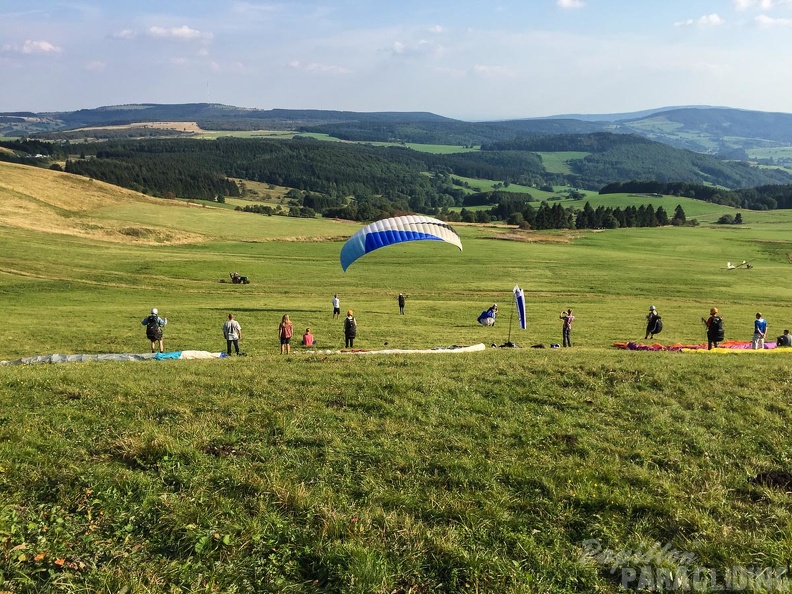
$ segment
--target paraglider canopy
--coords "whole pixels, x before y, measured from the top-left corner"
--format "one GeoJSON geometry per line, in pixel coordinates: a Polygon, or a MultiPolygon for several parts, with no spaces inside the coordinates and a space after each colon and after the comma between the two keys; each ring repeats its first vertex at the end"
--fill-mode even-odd
{"type": "Polygon", "coordinates": [[[359,230],[349,238],[342,248],[340,255],[341,266],[344,271],[359,258],[368,253],[380,248],[404,242],[423,240],[442,241],[454,245],[462,250],[461,240],[454,229],[446,223],[437,219],[423,216],[408,215],[377,221],[359,230]]]}

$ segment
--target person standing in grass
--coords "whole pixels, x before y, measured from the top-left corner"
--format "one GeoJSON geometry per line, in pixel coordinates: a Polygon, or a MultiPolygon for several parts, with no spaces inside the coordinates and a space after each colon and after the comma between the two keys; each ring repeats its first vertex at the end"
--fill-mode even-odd
{"type": "Polygon", "coordinates": [[[232,346],[234,347],[236,355],[240,355],[239,346],[239,342],[242,338],[242,330],[240,324],[235,319],[235,314],[228,314],[228,320],[223,324],[222,331],[227,343],[227,354],[230,356],[232,352],[232,346]]]}
{"type": "Polygon", "coordinates": [[[570,308],[567,310],[561,312],[560,318],[563,322],[562,329],[562,337],[563,347],[572,347],[571,336],[572,323],[574,322],[575,318],[572,314],[572,309],[570,308]]]}
{"type": "Polygon", "coordinates": [[[660,317],[654,305],[651,305],[648,313],[646,317],[647,321],[647,325],[646,330],[645,339],[653,339],[656,330],[657,322],[660,318],[660,317]]]}
{"type": "Polygon", "coordinates": [[[167,318],[163,319],[159,317],[157,308],[151,308],[151,314],[142,320],[141,324],[146,326],[146,335],[151,343],[151,352],[154,353],[158,345],[160,353],[164,352],[163,345],[163,327],[168,323],[167,318]]]}
{"type": "Polygon", "coordinates": [[[278,331],[280,342],[280,354],[290,354],[290,343],[293,333],[293,325],[288,314],[284,314],[281,322],[279,326],[278,331]]]}
{"type": "Polygon", "coordinates": [[[710,317],[705,320],[702,318],[707,330],[708,346],[708,351],[713,348],[718,348],[719,343],[723,341],[725,337],[722,318],[719,314],[718,309],[713,307],[710,311],[710,317]]]}
{"type": "Polygon", "coordinates": [[[344,324],[345,348],[353,348],[355,337],[356,339],[357,323],[352,310],[348,310],[344,324]]]}
{"type": "Polygon", "coordinates": [[[767,321],[763,318],[761,313],[756,313],[756,318],[754,324],[754,332],[752,342],[752,349],[755,350],[764,349],[764,345],[767,328],[767,321]]]}
{"type": "Polygon", "coordinates": [[[339,299],[337,294],[335,294],[333,300],[332,298],[333,314],[333,319],[340,318],[340,299],[339,299]]]}
{"type": "Polygon", "coordinates": [[[400,314],[401,315],[405,315],[405,307],[406,301],[407,295],[406,297],[403,293],[399,293],[398,297],[397,297],[400,314]]]}

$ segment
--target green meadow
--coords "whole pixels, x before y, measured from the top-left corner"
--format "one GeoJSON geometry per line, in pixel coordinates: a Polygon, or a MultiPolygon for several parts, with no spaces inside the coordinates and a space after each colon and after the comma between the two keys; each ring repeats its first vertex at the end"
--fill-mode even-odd
{"type": "Polygon", "coordinates": [[[567,161],[582,159],[591,153],[568,151],[558,151],[556,152],[542,152],[538,153],[541,157],[545,168],[548,172],[553,173],[568,174],[572,173],[567,161]]]}
{"type": "MultiPolygon", "coordinates": [[[[370,593],[487,592],[606,592],[687,589],[719,592],[744,580],[746,592],[790,585],[768,581],[792,563],[791,487],[755,480],[761,472],[792,472],[792,353],[691,354],[621,351],[611,343],[643,339],[646,310],[653,303],[664,319],[663,344],[704,342],[701,317],[718,306],[730,340],[750,340],[755,312],[763,312],[773,338],[792,325],[792,212],[742,212],[745,226],[715,226],[715,218],[734,209],[667,197],[669,214],[678,202],[701,226],[589,231],[526,232],[500,225],[458,225],[464,251],[443,243],[417,242],[371,252],[342,273],[338,259],[342,242],[360,226],[348,222],[270,217],[147,197],[56,172],[0,164],[0,298],[5,322],[0,330],[0,361],[53,353],[141,353],[149,350],[141,321],[154,306],[166,317],[165,350],[224,350],[221,324],[231,311],[243,325],[242,358],[0,367],[0,592],[349,592],[370,593]],[[342,323],[330,315],[334,292],[359,321],[356,349],[425,348],[483,343],[489,347],[479,354],[344,354],[342,323]],[[291,356],[279,355],[277,324],[288,313],[298,334],[311,326],[319,347],[312,353],[294,344],[291,356]],[[576,316],[572,349],[528,348],[561,342],[560,310],[570,307],[576,316]],[[525,290],[528,329],[518,330],[510,293],[516,283],[525,290]],[[479,327],[475,317],[493,302],[501,309],[495,328],[479,327]],[[250,286],[226,283],[230,270],[251,277],[250,286]],[[725,270],[726,261],[752,260],[753,269],[725,270]],[[407,293],[406,315],[398,316],[397,293],[407,293]],[[522,348],[490,348],[510,339],[522,348]]],[[[591,197],[609,205],[642,204],[645,197],[591,197]]]]}

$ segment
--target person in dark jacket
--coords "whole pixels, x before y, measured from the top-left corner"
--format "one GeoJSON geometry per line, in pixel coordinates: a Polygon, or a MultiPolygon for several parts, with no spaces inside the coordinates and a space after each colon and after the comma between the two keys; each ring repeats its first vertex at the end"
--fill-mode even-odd
{"type": "Polygon", "coordinates": [[[646,317],[647,321],[647,325],[646,330],[645,339],[653,339],[656,330],[657,322],[660,318],[660,317],[654,305],[651,305],[648,313],[646,317]]]}
{"type": "Polygon", "coordinates": [[[344,323],[345,348],[353,348],[354,340],[356,337],[357,327],[357,323],[352,310],[348,310],[344,323]]]}
{"type": "Polygon", "coordinates": [[[400,292],[397,298],[400,312],[401,315],[405,315],[405,305],[407,296],[400,292]]]}
{"type": "Polygon", "coordinates": [[[160,353],[164,352],[163,345],[163,332],[162,328],[168,323],[167,318],[159,318],[157,308],[152,308],[151,314],[142,320],[141,324],[146,326],[146,335],[151,344],[151,352],[154,353],[158,345],[160,353]]]}
{"type": "Polygon", "coordinates": [[[710,316],[707,320],[702,319],[707,329],[708,346],[708,350],[714,348],[718,348],[719,343],[723,341],[725,337],[723,329],[723,323],[722,318],[719,314],[718,309],[713,307],[710,311],[710,316]]]}

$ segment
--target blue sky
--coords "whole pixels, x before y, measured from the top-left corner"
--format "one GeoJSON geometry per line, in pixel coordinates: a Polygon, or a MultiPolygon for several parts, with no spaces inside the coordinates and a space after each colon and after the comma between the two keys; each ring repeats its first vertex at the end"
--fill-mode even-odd
{"type": "Polygon", "coordinates": [[[63,111],[117,104],[211,102],[254,108],[332,109],[358,111],[426,111],[467,120],[518,118],[574,113],[617,113],[674,105],[715,105],[766,111],[792,111],[792,0],[373,0],[305,0],[270,2],[259,0],[96,1],[0,0],[0,111],[63,111]]]}

